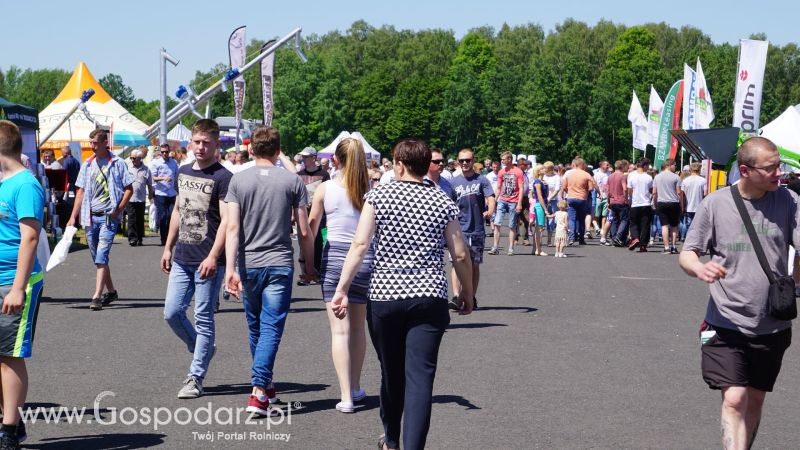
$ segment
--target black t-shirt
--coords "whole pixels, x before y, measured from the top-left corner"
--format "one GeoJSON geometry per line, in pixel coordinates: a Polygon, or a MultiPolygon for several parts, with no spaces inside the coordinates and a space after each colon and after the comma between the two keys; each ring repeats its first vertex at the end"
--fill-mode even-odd
{"type": "MultiPolygon", "coordinates": [[[[174,261],[187,265],[199,265],[209,254],[213,246],[221,220],[219,208],[219,202],[225,199],[232,173],[220,164],[216,163],[200,171],[193,169],[193,164],[185,165],[179,168],[177,181],[179,198],[180,220],[178,240],[174,255],[174,261]]],[[[219,257],[219,265],[224,264],[224,250],[219,257]]]]}

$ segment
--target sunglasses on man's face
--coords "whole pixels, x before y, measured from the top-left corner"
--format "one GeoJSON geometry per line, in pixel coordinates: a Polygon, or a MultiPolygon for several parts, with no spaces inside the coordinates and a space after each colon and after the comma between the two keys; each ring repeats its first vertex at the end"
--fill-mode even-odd
{"type": "Polygon", "coordinates": [[[444,159],[433,159],[432,158],[431,163],[436,164],[442,164],[444,163],[444,159]]]}
{"type": "Polygon", "coordinates": [[[468,163],[472,163],[473,159],[458,159],[459,163],[463,164],[468,163]]]}

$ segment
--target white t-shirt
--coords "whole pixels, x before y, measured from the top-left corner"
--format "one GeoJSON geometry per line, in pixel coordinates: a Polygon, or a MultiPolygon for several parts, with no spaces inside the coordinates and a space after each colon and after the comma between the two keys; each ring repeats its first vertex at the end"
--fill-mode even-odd
{"type": "Polygon", "coordinates": [[[609,174],[607,172],[603,172],[598,169],[594,173],[594,180],[599,189],[600,198],[604,200],[608,198],[608,191],[607,186],[609,174]]]}
{"type": "Polygon", "coordinates": [[[632,190],[632,207],[651,206],[652,194],[653,178],[645,172],[639,173],[638,171],[631,173],[628,177],[628,188],[632,190]]]}
{"type": "Polygon", "coordinates": [[[490,183],[494,192],[497,192],[497,187],[498,175],[494,171],[490,171],[489,173],[485,175],[485,177],[490,183]]]}
{"type": "Polygon", "coordinates": [[[561,187],[561,177],[556,173],[550,175],[544,175],[544,181],[548,186],[548,196],[554,195],[561,187]]]}
{"type": "Polygon", "coordinates": [[[381,177],[379,183],[380,185],[384,185],[394,181],[395,177],[395,175],[394,170],[387,170],[381,177]]]}
{"type": "Polygon", "coordinates": [[[706,185],[706,179],[698,175],[691,175],[682,181],[680,186],[686,198],[686,212],[696,212],[697,209],[704,197],[704,193],[706,185]]]}

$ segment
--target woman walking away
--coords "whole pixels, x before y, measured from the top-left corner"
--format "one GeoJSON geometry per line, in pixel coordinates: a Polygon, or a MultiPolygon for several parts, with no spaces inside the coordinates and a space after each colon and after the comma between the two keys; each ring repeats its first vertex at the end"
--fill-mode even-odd
{"type": "Polygon", "coordinates": [[[345,318],[351,308],[349,295],[352,283],[375,236],[375,263],[370,284],[367,317],[369,331],[381,365],[380,413],[385,433],[378,442],[382,449],[399,449],[402,419],[403,447],[407,450],[424,449],[430,422],[433,385],[441,339],[450,320],[447,301],[448,289],[443,256],[445,241],[451,253],[455,270],[462,287],[459,296],[460,314],[471,314],[473,294],[470,259],[460,228],[457,207],[442,190],[422,182],[431,162],[431,152],[424,140],[404,139],[394,146],[393,152],[396,180],[369,192],[362,210],[357,230],[343,267],[342,274],[331,303],[335,316],[345,318]]]}
{"type": "Polygon", "coordinates": [[[566,257],[564,250],[569,232],[568,223],[568,214],[566,211],[568,205],[566,200],[563,199],[558,201],[558,211],[553,215],[556,223],[556,232],[555,236],[556,250],[555,257],[566,257]]]}
{"type": "Polygon", "coordinates": [[[341,393],[341,401],[335,406],[339,412],[354,413],[354,403],[364,399],[367,395],[360,387],[360,377],[366,349],[365,319],[366,315],[367,292],[373,260],[372,247],[368,249],[355,277],[347,292],[349,300],[349,313],[340,319],[334,315],[331,302],[342,272],[342,266],[355,233],[364,203],[364,196],[369,188],[369,180],[364,149],[358,139],[346,138],[337,145],[333,159],[336,174],[334,178],[321,184],[315,192],[310,215],[310,224],[313,235],[317,235],[323,214],[327,219],[327,243],[323,250],[321,266],[322,292],[326,307],[332,338],[331,351],[341,393]]]}

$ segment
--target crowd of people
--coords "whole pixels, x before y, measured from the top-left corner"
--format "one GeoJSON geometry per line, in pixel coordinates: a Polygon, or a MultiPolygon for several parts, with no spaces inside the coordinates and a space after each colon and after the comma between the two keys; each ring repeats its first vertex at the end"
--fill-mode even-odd
{"type": "MultiPolygon", "coordinates": [[[[168,277],[163,315],[167,325],[188,349],[188,370],[176,397],[189,400],[203,396],[207,372],[216,352],[214,313],[222,291],[243,301],[251,356],[251,390],[245,410],[261,416],[276,415],[282,404],[274,387],[276,358],[290,306],[296,261],[300,268],[298,285],[319,284],[331,333],[331,353],[340,391],[339,412],[352,414],[367,395],[360,382],[369,334],[381,367],[380,414],[383,425],[380,449],[424,448],[431,418],[432,395],[440,344],[451,319],[449,309],[465,316],[475,311],[483,254],[499,255],[502,228],[508,228],[507,255],[515,255],[515,246],[530,245],[532,255],[548,256],[547,247],[555,247],[554,257],[565,258],[569,248],[597,238],[600,244],[646,253],[651,241],[661,240],[664,254],[680,254],[679,264],[688,274],[711,284],[708,311],[701,328],[703,378],[712,389],[722,390],[722,442],[736,449],[753,443],[766,393],[772,390],[792,334],[788,315],[773,313],[773,277],[787,277],[788,244],[800,244],[800,213],[797,195],[779,187],[781,172],[776,148],[764,138],[753,138],[743,145],[737,158],[742,181],[710,196],[696,161],[677,172],[674,160],[666,160],[656,173],[647,159],[598,162],[596,170],[577,155],[569,165],[532,164],[505,151],[498,161],[477,162],[471,148],[462,149],[452,161],[420,139],[402,139],[392,148],[393,161],[367,161],[362,143],[353,137],[340,141],[331,160],[319,162],[315,148],[307,146],[292,160],[283,153],[278,129],[258,126],[242,153],[220,152],[218,124],[211,119],[196,121],[187,151],[175,151],[163,144],[149,165],[144,164],[147,148],[134,149],[127,161],[109,151],[107,131],[95,130],[90,135],[93,154],[70,175],[67,198],[74,198],[67,225],[81,223],[97,274],[89,308],[98,311],[120,298],[112,280],[109,263],[113,240],[124,214],[128,216],[128,244],[141,246],[147,200],[155,206],[162,254],[160,267],[168,277]],[[766,263],[742,239],[748,216],[765,239],[766,263]],[[445,255],[449,254],[453,273],[446,273],[445,255]],[[297,240],[301,255],[295,260],[293,239],[297,240]],[[194,322],[186,315],[194,300],[194,322]],[[730,206],[743,198],[743,210],[730,206]],[[698,259],[710,253],[709,263],[698,259]]],[[[0,121],[1,208],[0,244],[0,370],[3,414],[0,437],[1,448],[16,448],[27,434],[18,413],[28,391],[24,359],[30,356],[37,308],[42,286],[42,269],[35,255],[44,206],[44,190],[23,164],[19,132],[11,122],[0,121]]],[[[76,169],[67,148],[59,162],[52,152],[43,152],[42,161],[50,169],[76,169]]]]}

